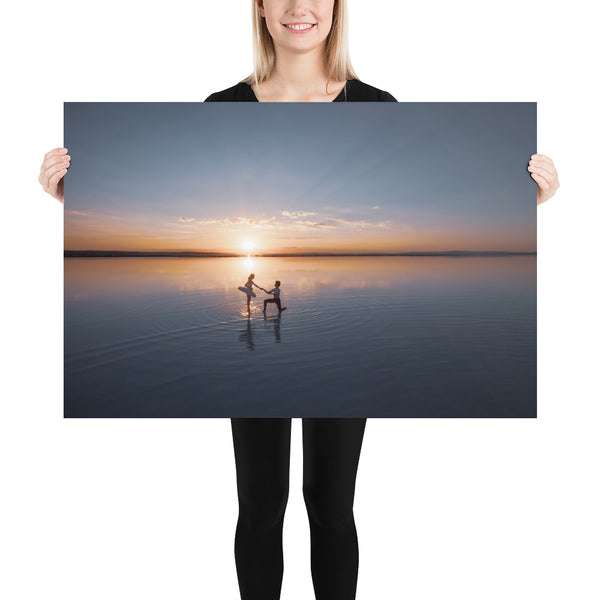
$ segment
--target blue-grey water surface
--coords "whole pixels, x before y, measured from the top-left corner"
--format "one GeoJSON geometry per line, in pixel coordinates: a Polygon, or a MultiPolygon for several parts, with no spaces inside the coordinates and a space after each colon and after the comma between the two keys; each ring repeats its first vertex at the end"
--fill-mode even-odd
{"type": "Polygon", "coordinates": [[[65,258],[65,417],[536,417],[536,255],[497,257],[401,256],[375,257],[101,258],[65,258]],[[262,313],[262,300],[268,296],[259,291],[248,315],[245,295],[236,288],[245,283],[249,272],[256,273],[256,283],[269,290],[281,279],[282,304],[289,308],[280,314],[272,303],[262,313]]]}

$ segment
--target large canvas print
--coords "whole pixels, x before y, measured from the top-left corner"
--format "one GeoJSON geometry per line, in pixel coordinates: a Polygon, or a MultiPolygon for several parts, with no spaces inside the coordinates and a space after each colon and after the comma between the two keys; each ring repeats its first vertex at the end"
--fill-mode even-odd
{"type": "Polygon", "coordinates": [[[75,417],[536,417],[536,188],[526,169],[530,155],[536,152],[536,103],[65,103],[65,144],[72,158],[65,190],[65,262],[64,415],[75,417]]]}

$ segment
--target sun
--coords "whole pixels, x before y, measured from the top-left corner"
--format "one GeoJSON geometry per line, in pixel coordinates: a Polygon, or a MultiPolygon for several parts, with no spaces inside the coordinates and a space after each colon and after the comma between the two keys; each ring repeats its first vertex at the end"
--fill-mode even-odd
{"type": "Polygon", "coordinates": [[[253,253],[256,249],[256,243],[254,240],[250,239],[245,239],[241,244],[241,246],[244,251],[245,252],[249,254],[253,253]]]}

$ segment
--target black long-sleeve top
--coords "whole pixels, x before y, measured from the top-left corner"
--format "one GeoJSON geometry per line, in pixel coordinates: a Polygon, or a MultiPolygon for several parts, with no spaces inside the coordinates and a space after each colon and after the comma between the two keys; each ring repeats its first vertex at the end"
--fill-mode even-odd
{"type": "MultiPolygon", "coordinates": [[[[397,102],[397,100],[389,93],[369,85],[358,80],[347,80],[345,87],[332,102],[397,102]]],[[[212,94],[206,98],[205,102],[259,102],[251,86],[246,83],[240,82],[237,84],[224,90],[212,94]]]]}

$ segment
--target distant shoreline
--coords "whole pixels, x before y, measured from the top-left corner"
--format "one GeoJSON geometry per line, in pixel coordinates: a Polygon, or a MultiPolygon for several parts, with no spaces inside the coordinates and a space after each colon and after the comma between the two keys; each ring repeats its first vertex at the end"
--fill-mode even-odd
{"type": "Polygon", "coordinates": [[[196,258],[249,257],[255,258],[268,257],[362,257],[399,256],[447,256],[451,257],[472,256],[501,256],[524,255],[536,255],[537,252],[477,251],[448,251],[426,252],[378,253],[272,253],[250,254],[230,253],[196,252],[177,251],[171,252],[167,251],[161,252],[101,251],[92,250],[64,250],[64,258],[93,257],[101,258],[130,257],[139,257],[196,258]]]}

